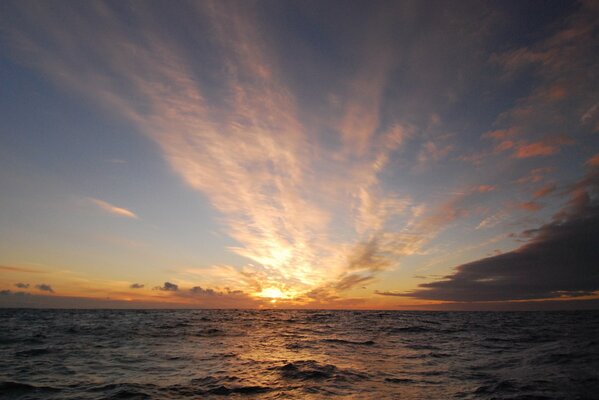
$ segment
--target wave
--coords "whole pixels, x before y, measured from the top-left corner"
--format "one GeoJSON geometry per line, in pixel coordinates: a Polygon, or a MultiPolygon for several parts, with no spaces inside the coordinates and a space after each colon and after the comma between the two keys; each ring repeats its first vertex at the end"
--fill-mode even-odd
{"type": "Polygon", "coordinates": [[[61,391],[57,388],[46,386],[38,386],[11,381],[2,381],[0,384],[0,393],[9,397],[7,398],[12,398],[16,397],[35,393],[36,394],[50,393],[55,392],[61,391]]]}
{"type": "Polygon", "coordinates": [[[371,346],[376,344],[375,342],[371,340],[363,341],[355,341],[340,339],[334,338],[330,338],[332,339],[325,339],[321,340],[321,342],[330,343],[334,343],[352,345],[371,346]]]}
{"type": "Polygon", "coordinates": [[[118,311],[47,311],[0,310],[0,326],[11,327],[0,335],[0,399],[89,400],[217,398],[232,397],[280,399],[325,398],[461,398],[469,399],[596,398],[599,391],[599,342],[596,338],[599,327],[599,312],[555,313],[434,313],[303,311],[118,311]]]}
{"type": "Polygon", "coordinates": [[[40,356],[48,354],[52,352],[52,350],[48,348],[35,348],[31,349],[19,351],[18,351],[14,354],[18,357],[33,357],[40,356]]]}
{"type": "Polygon", "coordinates": [[[280,372],[282,378],[298,380],[329,380],[344,381],[352,379],[365,379],[368,375],[350,370],[341,369],[334,365],[330,364],[321,364],[313,360],[301,360],[285,364],[282,366],[271,368],[280,372]]]}

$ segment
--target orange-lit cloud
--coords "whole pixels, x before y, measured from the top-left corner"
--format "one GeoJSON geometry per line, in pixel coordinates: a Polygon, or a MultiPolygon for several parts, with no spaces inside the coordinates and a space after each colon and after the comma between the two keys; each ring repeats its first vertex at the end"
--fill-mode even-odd
{"type": "Polygon", "coordinates": [[[555,171],[555,167],[542,167],[538,168],[531,170],[529,174],[520,178],[516,180],[516,183],[522,184],[531,183],[535,183],[543,180],[547,174],[555,171]]]}
{"type": "Polygon", "coordinates": [[[113,205],[105,201],[93,198],[88,199],[97,206],[103,210],[109,213],[129,218],[139,219],[137,215],[131,211],[127,209],[113,205]]]}
{"type": "Polygon", "coordinates": [[[561,150],[558,146],[545,143],[545,142],[540,141],[532,143],[523,144],[518,147],[514,154],[514,157],[519,158],[524,158],[542,156],[547,156],[552,155],[557,153],[561,150]]]}
{"type": "Polygon", "coordinates": [[[20,267],[10,266],[0,265],[0,271],[14,272],[27,273],[45,273],[46,271],[35,269],[24,267],[20,267]]]}
{"type": "Polygon", "coordinates": [[[595,166],[599,166],[599,153],[597,154],[596,154],[587,160],[586,163],[587,165],[595,167],[595,166]]]}
{"type": "Polygon", "coordinates": [[[475,190],[481,193],[487,193],[493,191],[494,191],[498,188],[494,185],[480,185],[476,187],[475,190]]]}
{"type": "Polygon", "coordinates": [[[529,202],[519,203],[518,207],[530,212],[534,212],[538,211],[543,208],[543,205],[537,202],[533,201],[527,201],[529,202]]]}
{"type": "Polygon", "coordinates": [[[539,198],[547,196],[555,191],[557,187],[556,186],[555,184],[548,184],[538,189],[534,192],[534,198],[539,198]]]}

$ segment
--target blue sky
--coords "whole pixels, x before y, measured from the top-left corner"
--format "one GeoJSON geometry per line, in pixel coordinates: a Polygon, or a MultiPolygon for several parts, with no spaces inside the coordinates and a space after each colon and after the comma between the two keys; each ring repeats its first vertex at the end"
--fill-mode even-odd
{"type": "Polygon", "coordinates": [[[38,302],[80,298],[183,306],[404,308],[435,305],[441,302],[567,299],[594,299],[599,286],[597,273],[584,268],[596,262],[597,253],[582,247],[579,276],[590,274],[590,288],[577,281],[565,285],[559,273],[540,291],[534,274],[571,268],[564,260],[517,277],[485,264],[478,271],[494,270],[457,290],[458,284],[482,259],[503,260],[514,254],[532,254],[525,265],[540,263],[537,250],[554,241],[564,247],[574,237],[555,235],[555,226],[589,227],[584,237],[595,238],[596,182],[594,172],[599,164],[599,130],[597,4],[592,2],[274,2],[64,2],[6,1],[1,6],[0,181],[0,287],[4,294],[0,304],[14,305],[29,295],[38,302]],[[525,287],[509,296],[465,296],[462,291],[496,293],[512,286],[525,287]],[[39,284],[50,285],[52,291],[36,288],[39,284]]]}

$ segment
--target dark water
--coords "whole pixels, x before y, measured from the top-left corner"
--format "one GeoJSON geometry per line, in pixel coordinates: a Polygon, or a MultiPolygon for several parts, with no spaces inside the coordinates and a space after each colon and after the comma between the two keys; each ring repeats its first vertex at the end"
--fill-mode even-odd
{"type": "Polygon", "coordinates": [[[599,399],[599,312],[473,313],[314,311],[113,311],[0,310],[0,399],[158,399],[205,398],[324,399],[330,397],[368,399],[599,399]]]}

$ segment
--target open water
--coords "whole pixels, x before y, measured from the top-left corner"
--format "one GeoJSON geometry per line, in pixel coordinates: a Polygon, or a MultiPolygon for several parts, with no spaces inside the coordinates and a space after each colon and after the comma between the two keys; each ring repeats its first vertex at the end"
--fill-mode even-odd
{"type": "Polygon", "coordinates": [[[599,312],[441,312],[185,310],[136,311],[132,310],[0,310],[0,399],[203,399],[207,398],[306,399],[349,398],[362,399],[599,399],[599,312]]]}

